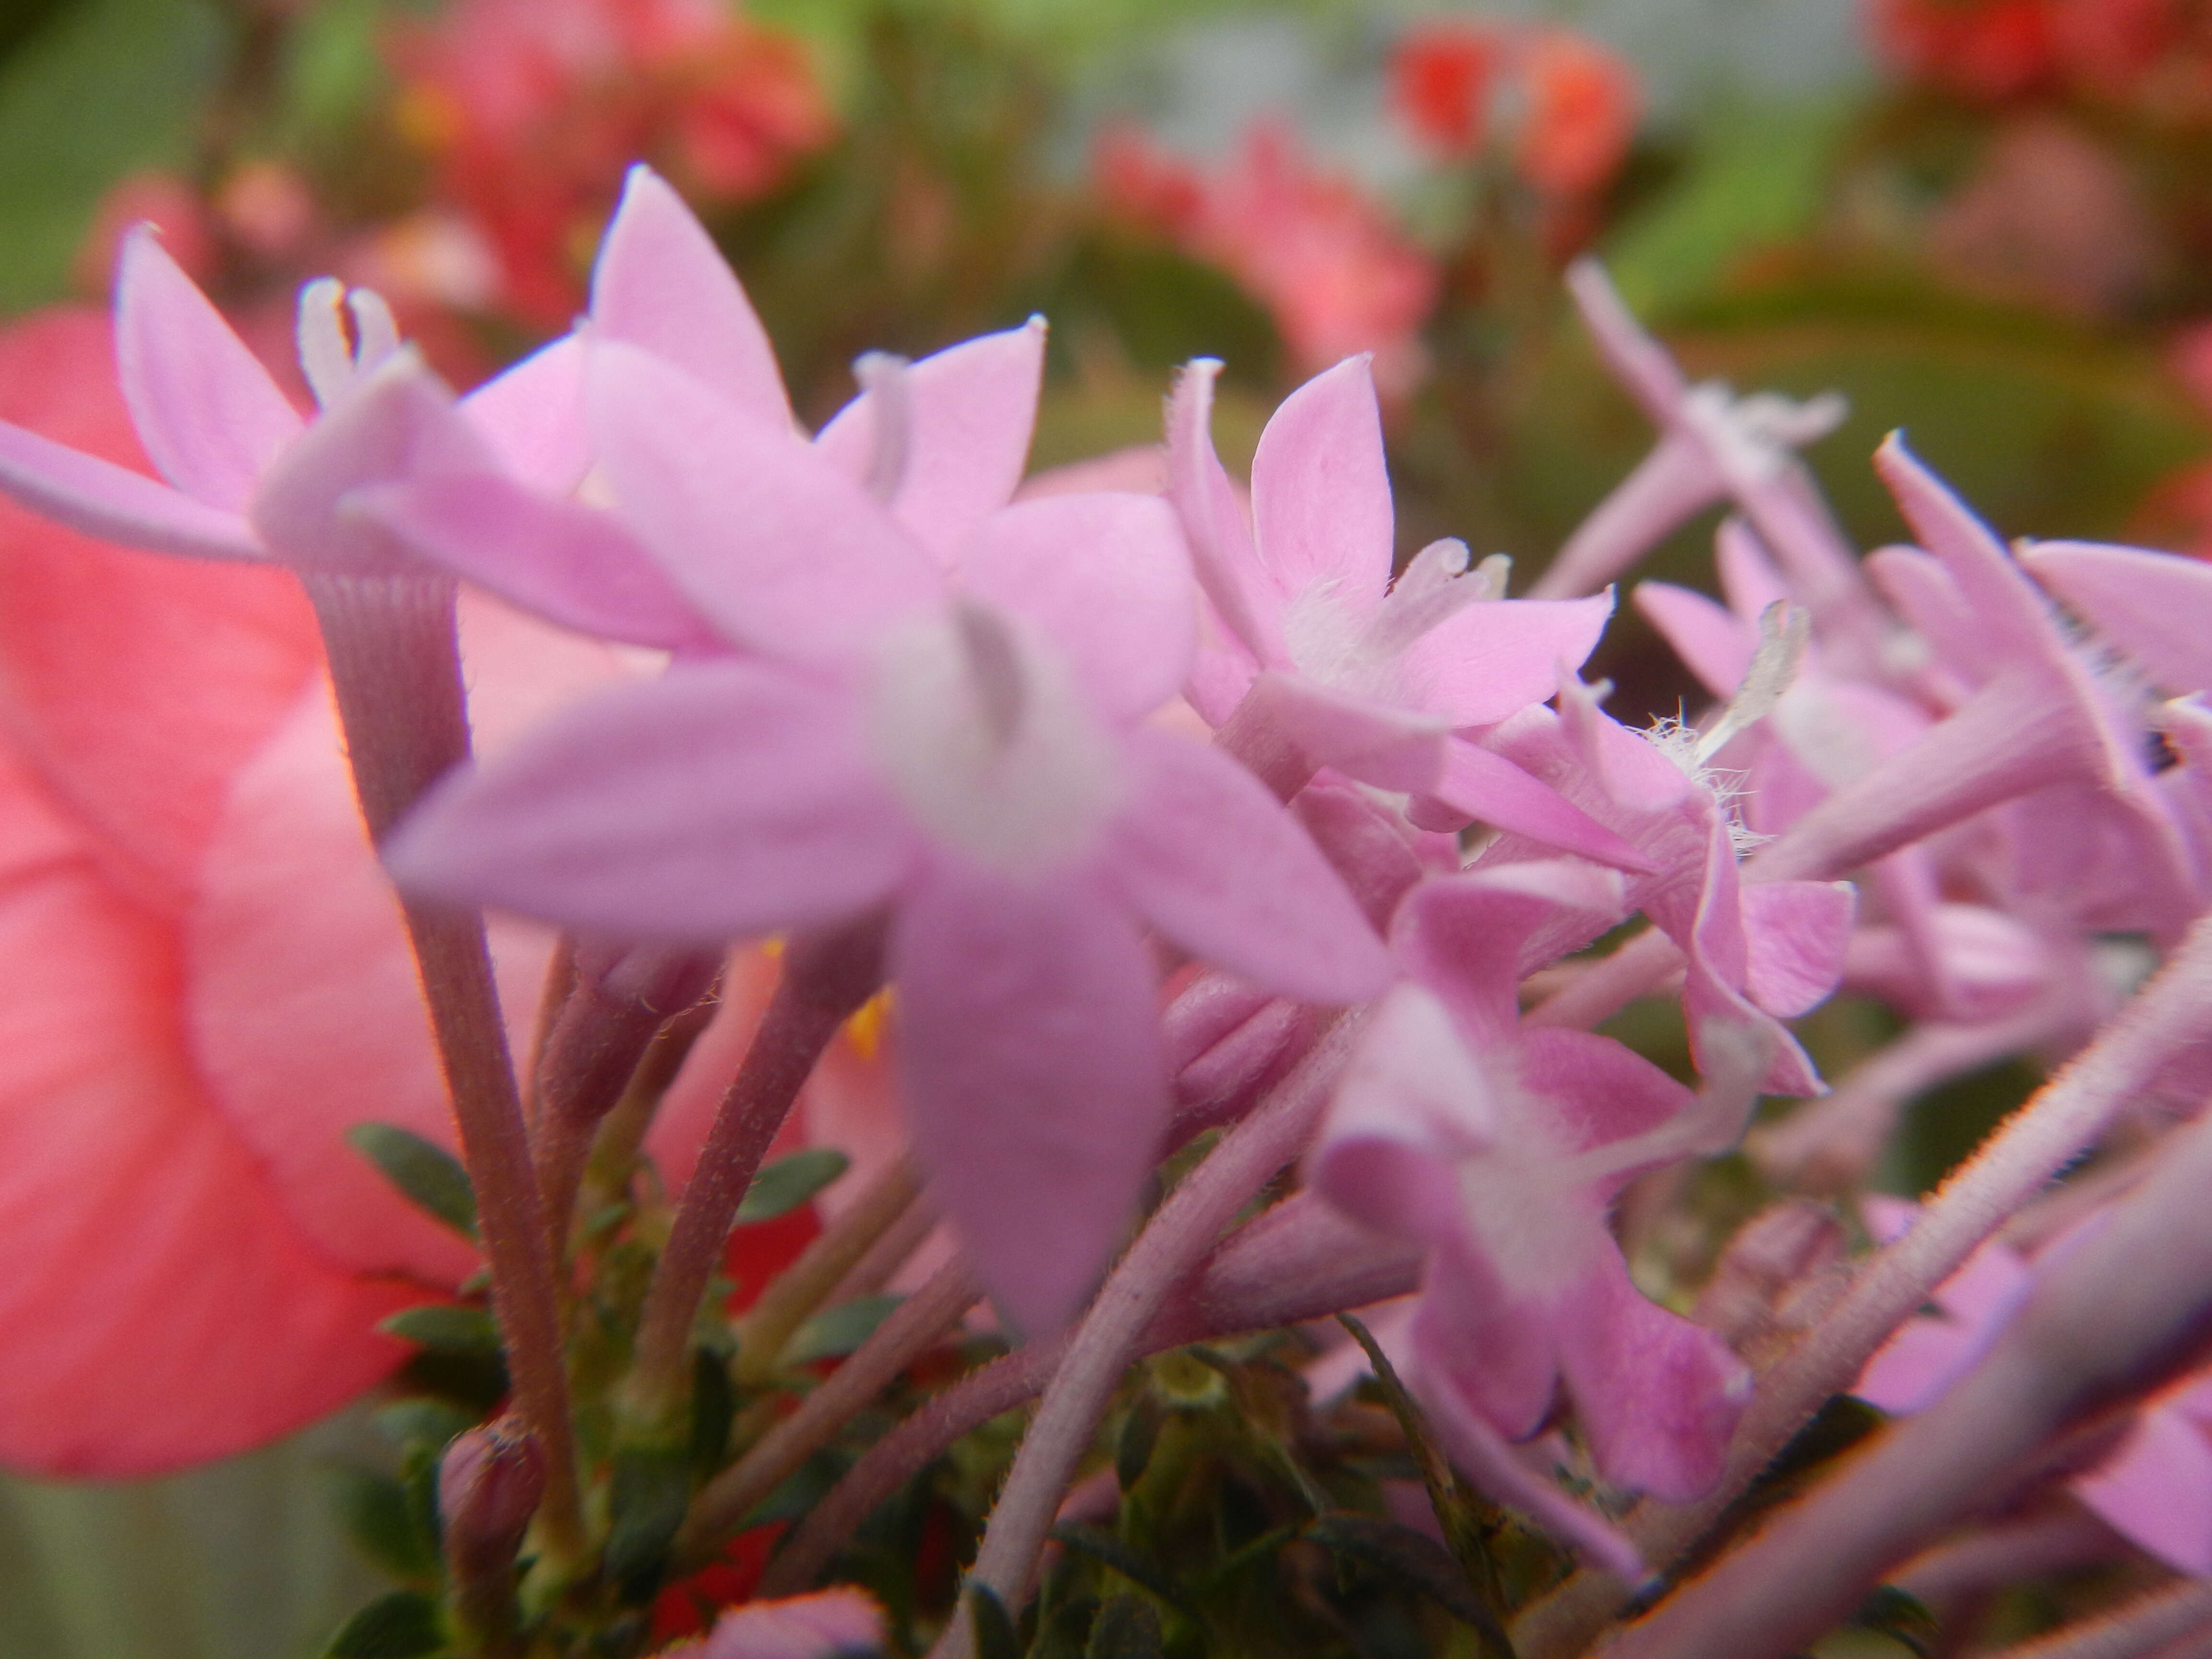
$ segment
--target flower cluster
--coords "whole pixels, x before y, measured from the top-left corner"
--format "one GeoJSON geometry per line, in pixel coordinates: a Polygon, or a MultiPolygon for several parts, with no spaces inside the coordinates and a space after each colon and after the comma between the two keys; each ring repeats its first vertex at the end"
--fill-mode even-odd
{"type": "Polygon", "coordinates": [[[2199,126],[2212,112],[2212,44],[2196,8],[2175,0],[1871,0],[1868,16],[1875,40],[1884,58],[1914,78],[1977,101],[1996,101],[2053,90],[2081,95],[2137,112],[2161,122],[2199,126]]]}
{"type": "MultiPolygon", "coordinates": [[[[150,233],[125,241],[112,330],[136,465],[111,405],[0,425],[0,489],[82,535],[225,567],[131,588],[112,680],[88,694],[9,641],[21,750],[2,772],[25,951],[65,964],[25,1018],[92,995],[76,969],[105,951],[131,967],[44,1035],[58,1082],[118,1116],[136,1089],[167,1115],[104,1162],[85,1143],[44,1165],[11,1158],[5,1212],[59,1265],[96,1206],[164,1198],[178,1239],[215,1231],[277,1328],[219,1388],[220,1422],[149,1423],[73,1383],[146,1337],[173,1364],[205,1352],[206,1309],[178,1304],[182,1252],[100,1234],[101,1314],[54,1370],[9,1376],[11,1460],[50,1469],[154,1468],[223,1449],[363,1386],[395,1352],[368,1328],[424,1288],[472,1295],[472,1255],[396,1203],[337,1143],[362,1121],[379,1164],[482,1249],[511,1395],[443,1450],[443,1613],[455,1641],[500,1651],[520,1619],[588,1625],[703,1563],[805,1459],[983,1299],[1023,1346],[888,1435],[816,1506],[764,1587],[810,1580],[883,1490],[966,1430],[1042,1389],[947,1642],[1016,1606],[1120,1378],[1148,1350],[1389,1303],[1372,1362],[1402,1376],[1461,1476],[1581,1557],[1616,1606],[1689,1544],[1991,1232],[2124,1118],[2131,1177],[2072,1200],[2096,1212],[2007,1291],[1980,1369],[1899,1451],[1917,1508],[1875,1504],[1856,1474],[1627,1638],[1632,1653],[1788,1653],[1844,1612],[1929,1516],[1964,1514],[1991,1460],[2023,1455],[2111,1401],[2172,1380],[2212,1266],[2192,1197],[2206,1132],[2175,1123],[2202,1097],[2212,1042],[2207,944],[2190,931],[2212,899],[2212,571],[2170,555],[2075,543],[2008,549],[1893,437],[1875,459],[1916,544],[1859,558],[1795,451],[1840,412],[1688,382],[1601,274],[1578,266],[1570,285],[1607,362],[1659,438],[1650,455],[1518,597],[1508,561],[1441,539],[1401,558],[1370,361],[1324,368],[1282,403],[1233,482],[1212,434],[1218,362],[1186,367],[1167,399],[1161,492],[1091,488],[1098,474],[1024,483],[1045,329],[1036,319],[915,361],[871,354],[855,396],[817,433],[799,423],[769,342],[705,230],[672,188],[637,167],[598,252],[587,314],[570,333],[465,398],[426,368],[374,292],[311,283],[300,297],[298,350],[317,409],[302,411],[270,379],[150,233]],[[1753,1132],[1750,1157],[1778,1186],[1854,1188],[1914,1093],[1994,1056],[2087,1054],[1826,1310],[1788,1328],[1784,1307],[1661,1306],[1638,1288],[1611,1218],[1630,1184],[1743,1137],[1759,1096],[1824,1097],[1753,1132]],[[887,1017],[901,1148],[733,1326],[705,1312],[733,1228],[799,1176],[762,1170],[802,1089],[887,1017]],[[1713,696],[1706,715],[1641,730],[1581,676],[1614,606],[1611,583],[1693,514],[1727,509],[1717,537],[1719,600],[1647,582],[1632,599],[1713,696]],[[712,1409],[734,1389],[769,1397],[819,1352],[794,1334],[810,1313],[896,1281],[913,1292],[824,1381],[775,1413],[712,1409]],[[1908,1023],[1830,1093],[1789,1026],[1843,985],[1908,1023]],[[104,715],[167,653],[221,706],[113,724],[132,746],[176,752],[157,785],[106,744],[104,715]],[[1695,1077],[1685,1082],[1594,1027],[1640,996],[1677,1006],[1695,1077]],[[372,1062],[324,1099],[255,1047],[294,1056],[303,1031],[372,1062]],[[287,919],[313,906],[344,970],[302,957],[287,919]],[[152,1172],[136,1149],[173,1122],[198,1166],[152,1172]],[[2105,1294],[2156,1237],[2160,1294],[2105,1294]],[[440,1198],[449,1103],[468,1181],[440,1198]],[[335,788],[331,703],[360,806],[335,788]],[[1148,1190],[1170,1154],[1193,1154],[1164,1197],[1148,1190]]],[[[844,1601],[732,1615],[708,1652],[820,1652],[872,1636],[872,1614],[844,1601]]],[[[19,559],[33,604],[88,611],[82,597],[132,557],[64,539],[19,559]]],[[[12,1313],[51,1319],[76,1279],[41,1280],[12,1313]]],[[[405,1310],[392,1328],[420,1342],[453,1307],[405,1310]]]]}

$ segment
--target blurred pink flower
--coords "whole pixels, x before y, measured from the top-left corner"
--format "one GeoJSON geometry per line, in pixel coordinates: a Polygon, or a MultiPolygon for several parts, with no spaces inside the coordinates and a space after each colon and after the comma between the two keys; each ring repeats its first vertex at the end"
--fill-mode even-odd
{"type": "Polygon", "coordinates": [[[1426,362],[1418,333],[1437,295],[1435,265],[1390,223],[1382,209],[1346,177],[1323,171],[1304,154],[1290,128],[1273,121],[1253,125],[1235,156],[1210,174],[1163,150],[1139,130],[1122,125],[1101,134],[1093,161],[1109,208],[1163,234],[1188,253],[1221,266],[1270,310],[1297,368],[1311,374],[1358,351],[1373,352],[1376,380],[1387,393],[1404,394],[1419,380],[1426,362]]]}

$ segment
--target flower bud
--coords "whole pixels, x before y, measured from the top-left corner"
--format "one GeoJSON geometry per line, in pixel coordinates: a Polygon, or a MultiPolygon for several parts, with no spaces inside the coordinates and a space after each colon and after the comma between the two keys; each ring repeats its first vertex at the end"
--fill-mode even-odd
{"type": "Polygon", "coordinates": [[[439,1504],[447,1559],[458,1594],[466,1607],[485,1586],[495,1588],[502,1596],[511,1591],[512,1565],[544,1488],[544,1455],[536,1439],[509,1418],[460,1435],[447,1447],[440,1468],[439,1504]]]}

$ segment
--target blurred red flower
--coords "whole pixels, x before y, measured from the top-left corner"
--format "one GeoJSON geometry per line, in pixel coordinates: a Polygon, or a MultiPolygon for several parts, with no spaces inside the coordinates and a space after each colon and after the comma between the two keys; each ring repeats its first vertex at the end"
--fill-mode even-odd
{"type": "Polygon", "coordinates": [[[388,49],[401,81],[401,127],[435,159],[437,196],[472,219],[498,257],[501,305],[519,318],[550,329],[564,325],[577,307],[586,256],[630,161],[649,159],[698,201],[728,204],[756,196],[779,183],[794,159],[826,141],[834,125],[828,105],[796,40],[744,20],[716,0],[463,0],[437,21],[395,31],[388,49]]]}
{"type": "Polygon", "coordinates": [[[1490,94],[1507,46],[1504,33],[1497,25],[1457,21],[1415,27],[1400,40],[1390,66],[1394,102],[1416,137],[1432,149],[1451,159],[1471,155],[1480,149],[1487,135],[1490,94]]]}
{"type": "Polygon", "coordinates": [[[1266,121],[1251,126],[1235,155],[1209,173],[1165,151],[1133,126],[1115,126],[1101,134],[1094,156],[1096,178],[1109,210],[1146,225],[1189,253],[1227,271],[1270,312],[1299,373],[1315,372],[1359,350],[1374,352],[1376,380],[1385,390],[1403,393],[1419,380],[1425,358],[1417,334],[1435,299],[1438,279],[1433,263],[1396,230],[1381,208],[1348,178],[1322,170],[1303,153],[1287,126],[1266,121]]]}
{"type": "MultiPolygon", "coordinates": [[[[1869,0],[1864,14],[1876,52],[1899,73],[1976,100],[1998,101],[2041,88],[2050,81],[2057,68],[2050,0],[1869,0]]],[[[2089,0],[2101,9],[2107,0],[2089,0]]]]}

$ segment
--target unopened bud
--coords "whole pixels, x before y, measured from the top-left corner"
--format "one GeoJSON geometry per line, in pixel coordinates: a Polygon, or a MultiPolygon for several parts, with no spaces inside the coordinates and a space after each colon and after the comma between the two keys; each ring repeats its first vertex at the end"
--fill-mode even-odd
{"type": "Polygon", "coordinates": [[[510,1419],[502,1419],[459,1436],[447,1449],[440,1468],[439,1498],[445,1550],[453,1582],[466,1595],[471,1587],[494,1583],[509,1590],[514,1562],[546,1483],[544,1456],[535,1437],[510,1419]]]}

